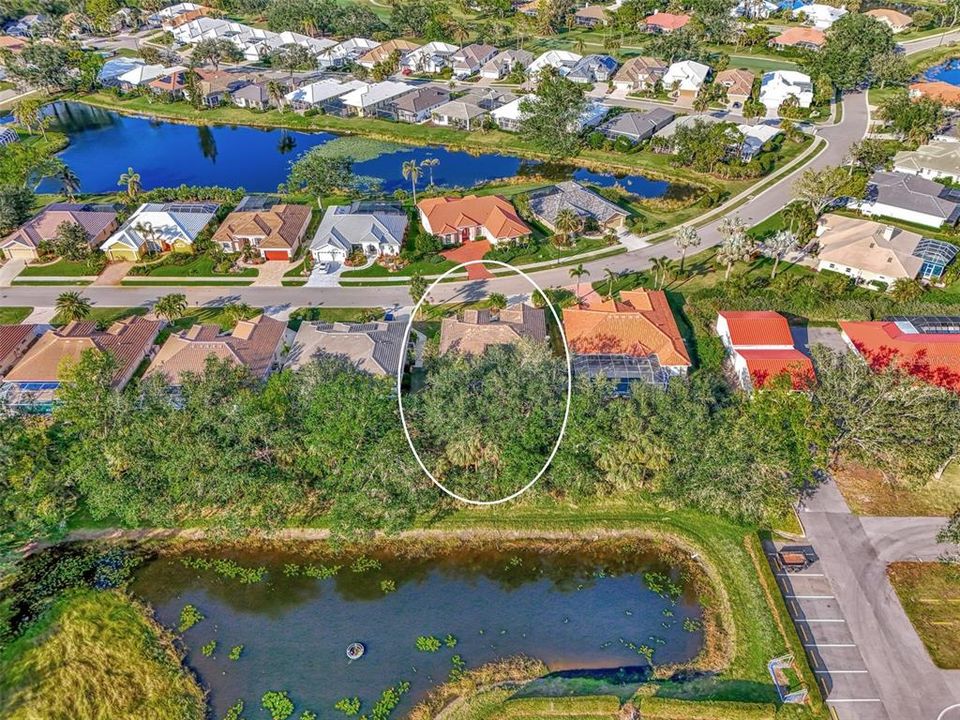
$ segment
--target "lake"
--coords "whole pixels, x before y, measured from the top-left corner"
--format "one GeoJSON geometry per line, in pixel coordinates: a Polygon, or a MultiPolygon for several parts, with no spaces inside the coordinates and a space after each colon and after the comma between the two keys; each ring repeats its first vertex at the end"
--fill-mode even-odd
{"type": "Polygon", "coordinates": [[[175,630],[184,604],[193,604],[206,618],[183,634],[188,662],[208,690],[213,717],[220,718],[237,699],[244,700],[250,717],[259,716],[260,697],[268,690],[287,690],[298,709],[316,712],[321,718],[337,716],[333,706],[340,698],[358,696],[367,713],[383,690],[404,680],[411,689],[397,712],[398,717],[434,686],[445,681],[458,654],[469,668],[521,654],[543,660],[552,671],[625,668],[635,672],[649,665],[643,652],[650,647],[654,664],[677,663],[693,659],[702,647],[701,607],[679,571],[637,544],[582,543],[533,549],[520,545],[410,548],[402,555],[382,552],[351,556],[306,558],[291,551],[237,551],[221,556],[245,567],[267,569],[264,581],[248,584],[184,564],[183,558],[218,557],[209,553],[155,558],[140,569],[131,590],[155,607],[158,621],[175,630]],[[418,636],[455,637],[456,645],[432,653],[417,650],[418,636]],[[362,642],[367,650],[361,659],[349,662],[344,651],[353,642],[362,642]],[[213,657],[205,657],[199,648],[214,639],[218,645],[213,657]],[[227,658],[231,646],[244,645],[239,661],[227,658]],[[334,565],[342,566],[334,577],[317,578],[334,565]]]}
{"type": "Polygon", "coordinates": [[[952,60],[930,68],[924,72],[924,78],[928,80],[945,82],[956,86],[960,86],[960,60],[952,60]]]}
{"type": "MultiPolygon", "coordinates": [[[[348,149],[361,145],[354,167],[355,174],[379,180],[385,192],[410,188],[410,182],[402,177],[401,166],[407,160],[437,159],[440,163],[432,169],[434,183],[438,186],[468,188],[490,181],[549,171],[551,179],[573,178],[602,186],[620,185],[639,196],[653,198],[665,196],[671,184],[637,175],[617,177],[570,166],[548,166],[513,156],[493,153],[472,154],[436,146],[416,147],[319,132],[312,133],[241,126],[194,126],[125,115],[79,103],[57,101],[46,110],[53,119],[53,128],[69,135],[70,145],[59,156],[80,178],[82,192],[116,192],[118,177],[131,166],[141,175],[144,188],[195,185],[241,186],[250,191],[272,192],[286,179],[291,161],[310,148],[338,141],[348,149]]],[[[55,191],[60,183],[46,179],[39,190],[55,191]]],[[[423,188],[430,178],[426,170],[419,181],[423,188]]]]}

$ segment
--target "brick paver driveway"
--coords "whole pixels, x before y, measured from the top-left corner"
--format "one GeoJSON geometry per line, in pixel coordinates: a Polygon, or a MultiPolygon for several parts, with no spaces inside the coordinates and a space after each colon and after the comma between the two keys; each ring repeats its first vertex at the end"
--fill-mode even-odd
{"type": "MultiPolygon", "coordinates": [[[[456,248],[442,252],[441,255],[452,262],[459,263],[481,259],[493,248],[488,240],[477,240],[467,242],[456,248]]],[[[467,276],[469,280],[487,279],[494,276],[483,264],[476,264],[466,267],[467,276]]]]}

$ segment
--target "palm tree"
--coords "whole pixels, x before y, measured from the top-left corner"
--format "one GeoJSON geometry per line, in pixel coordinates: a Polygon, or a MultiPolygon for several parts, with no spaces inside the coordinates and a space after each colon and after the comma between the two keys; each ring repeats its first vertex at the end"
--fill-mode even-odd
{"type": "Polygon", "coordinates": [[[493,314],[499,315],[500,311],[507,307],[507,300],[506,296],[500,293],[491,293],[488,297],[488,306],[493,312],[493,314]]]}
{"type": "Polygon", "coordinates": [[[701,243],[701,239],[695,228],[689,225],[683,225],[678,230],[674,240],[674,245],[681,251],[680,264],[680,271],[682,272],[684,268],[685,258],[688,249],[692,247],[698,247],[701,243]]]}
{"type": "Polygon", "coordinates": [[[60,180],[62,188],[68,199],[73,200],[80,189],[80,179],[72,169],[64,163],[60,168],[57,177],[60,180]]]}
{"type": "Polygon", "coordinates": [[[562,239],[562,244],[568,244],[570,236],[579,231],[583,224],[582,218],[575,212],[568,208],[563,208],[558,212],[554,221],[554,226],[557,233],[562,239]]]}
{"type": "Polygon", "coordinates": [[[118,180],[118,186],[125,186],[128,197],[132,199],[136,197],[142,189],[141,177],[132,167],[128,167],[127,171],[121,174],[118,180]]]}
{"type": "Polygon", "coordinates": [[[448,28],[448,31],[451,37],[458,42],[460,49],[462,49],[464,42],[469,39],[470,31],[466,24],[462,21],[458,20],[452,20],[448,28]]]}
{"type": "Polygon", "coordinates": [[[154,252],[156,247],[160,247],[159,238],[159,231],[155,229],[149,221],[144,222],[142,221],[133,226],[133,230],[137,232],[146,242],[147,252],[154,252]]]}
{"type": "Polygon", "coordinates": [[[771,273],[771,280],[775,278],[780,260],[789,252],[797,246],[797,238],[796,234],[789,230],[781,230],[776,233],[764,243],[764,248],[768,254],[772,255],[774,262],[771,273]]]}
{"type": "Polygon", "coordinates": [[[694,99],[693,104],[693,108],[698,114],[702,114],[709,108],[710,100],[707,93],[705,91],[701,90],[694,99]]]}
{"type": "Polygon", "coordinates": [[[186,295],[182,293],[171,293],[161,297],[155,302],[153,310],[156,315],[169,321],[172,321],[183,317],[188,305],[186,295]]]}
{"type": "Polygon", "coordinates": [[[571,277],[576,279],[576,294],[578,302],[580,301],[580,287],[582,276],[589,276],[590,272],[581,263],[575,267],[570,269],[569,273],[571,277]]]}
{"type": "Polygon", "coordinates": [[[605,268],[604,272],[607,282],[607,286],[606,299],[613,299],[614,291],[614,284],[619,275],[609,268],[605,268]]]}
{"type": "Polygon", "coordinates": [[[235,325],[240,321],[245,319],[253,314],[253,310],[248,304],[241,302],[232,302],[224,306],[223,311],[227,319],[229,320],[231,325],[235,325]]]}
{"type": "Polygon", "coordinates": [[[433,187],[434,183],[433,168],[440,164],[440,160],[437,158],[428,158],[420,162],[422,167],[428,168],[429,174],[429,187],[433,187]]]}
{"type": "Polygon", "coordinates": [[[60,294],[56,299],[55,306],[58,316],[69,321],[78,321],[88,317],[91,311],[91,302],[77,291],[68,291],[60,294]]]}
{"type": "Polygon", "coordinates": [[[786,206],[782,211],[783,219],[789,222],[789,230],[792,232],[803,225],[804,221],[808,218],[808,208],[800,202],[795,201],[786,206]]]}
{"type": "Polygon", "coordinates": [[[284,99],[285,101],[286,88],[283,83],[277,80],[270,80],[267,85],[266,88],[268,96],[272,101],[276,103],[281,113],[284,112],[285,108],[284,99]]]}
{"type": "Polygon", "coordinates": [[[745,226],[739,217],[728,217],[724,218],[719,227],[719,231],[723,241],[718,250],[716,257],[725,267],[724,281],[728,280],[733,266],[736,262],[749,260],[753,253],[753,243],[751,238],[747,235],[745,226]]]}
{"type": "Polygon", "coordinates": [[[412,186],[413,202],[416,206],[416,186],[422,172],[421,168],[415,160],[407,160],[402,165],[402,175],[405,179],[409,178],[412,186]]]}
{"type": "Polygon", "coordinates": [[[654,275],[654,280],[657,290],[662,290],[666,282],[668,273],[670,272],[670,259],[664,255],[653,259],[651,264],[654,275]]]}

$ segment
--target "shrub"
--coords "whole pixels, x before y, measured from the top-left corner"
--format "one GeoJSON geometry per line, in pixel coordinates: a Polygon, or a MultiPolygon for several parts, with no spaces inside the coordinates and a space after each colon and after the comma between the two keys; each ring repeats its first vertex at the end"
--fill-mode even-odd
{"type": "Polygon", "coordinates": [[[228,657],[231,661],[239,660],[242,654],[244,647],[243,643],[242,644],[231,647],[228,657]]]}
{"type": "Polygon", "coordinates": [[[217,640],[212,640],[201,647],[201,652],[204,657],[211,657],[214,653],[216,649],[217,645],[217,640]]]}
{"type": "Polygon", "coordinates": [[[361,707],[361,700],[357,697],[351,697],[349,698],[343,698],[337,701],[333,707],[348,716],[358,715],[361,707]]]}
{"type": "Polygon", "coordinates": [[[416,640],[416,648],[420,651],[434,653],[440,650],[441,646],[441,642],[440,639],[434,636],[419,636],[416,640]]]}
{"type": "Polygon", "coordinates": [[[178,629],[181,633],[185,632],[203,620],[204,616],[193,604],[187,604],[181,610],[179,618],[178,629]]]}
{"type": "Polygon", "coordinates": [[[294,704],[289,698],[286,691],[268,691],[261,697],[261,703],[263,708],[270,712],[272,720],[286,720],[294,713],[294,704]]]}

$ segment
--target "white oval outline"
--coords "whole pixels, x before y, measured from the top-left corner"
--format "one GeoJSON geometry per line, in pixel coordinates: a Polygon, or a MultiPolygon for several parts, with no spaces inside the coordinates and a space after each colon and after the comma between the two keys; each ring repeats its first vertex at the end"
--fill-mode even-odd
{"type": "Polygon", "coordinates": [[[572,359],[560,317],[546,293],[542,289],[531,277],[518,268],[502,261],[478,259],[463,262],[446,271],[430,284],[421,298],[416,304],[405,329],[403,344],[406,356],[412,325],[421,307],[433,289],[447,277],[459,269],[478,264],[493,264],[513,271],[529,282],[544,299],[557,323],[565,351],[567,374],[567,394],[564,415],[559,434],[551,452],[544,465],[534,478],[526,485],[509,496],[495,500],[475,500],[463,497],[445,487],[426,467],[415,447],[409,432],[405,418],[401,388],[404,363],[398,363],[397,376],[397,396],[402,427],[409,446],[419,466],[436,486],[453,498],[467,504],[481,506],[490,506],[509,502],[524,493],[536,483],[549,467],[559,448],[565,434],[569,418],[572,396],[572,359]]]}

